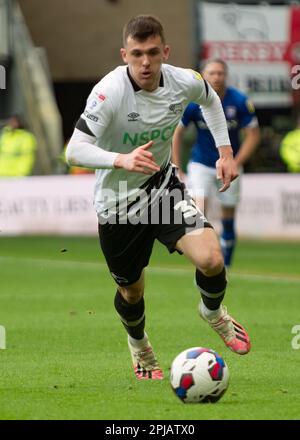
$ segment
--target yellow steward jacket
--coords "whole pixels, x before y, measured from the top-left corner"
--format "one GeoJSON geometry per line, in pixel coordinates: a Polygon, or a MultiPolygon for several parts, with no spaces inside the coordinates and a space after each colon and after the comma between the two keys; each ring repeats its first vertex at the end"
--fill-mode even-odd
{"type": "Polygon", "coordinates": [[[300,129],[295,129],[287,134],[283,139],[280,148],[280,154],[283,160],[286,164],[289,171],[299,173],[300,171],[300,129]]]}
{"type": "Polygon", "coordinates": [[[0,135],[0,177],[11,176],[25,176],[31,174],[35,160],[36,152],[36,140],[33,134],[23,129],[12,129],[9,127],[4,127],[0,135]]]}

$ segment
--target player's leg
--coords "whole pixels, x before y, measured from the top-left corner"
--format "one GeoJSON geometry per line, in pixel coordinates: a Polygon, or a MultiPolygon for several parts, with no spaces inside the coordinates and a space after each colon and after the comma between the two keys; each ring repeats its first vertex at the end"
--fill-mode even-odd
{"type": "Polygon", "coordinates": [[[225,266],[228,268],[231,266],[233,256],[236,244],[235,217],[235,207],[222,206],[222,216],[221,220],[222,224],[222,231],[220,237],[220,242],[224,259],[225,266]]]}
{"type": "Polygon", "coordinates": [[[223,259],[218,238],[213,228],[206,227],[184,235],[176,242],[176,248],[188,258],[196,268],[196,283],[200,291],[202,300],[202,310],[210,319],[217,317],[220,311],[220,306],[224,297],[227,283],[223,259]]]}
{"type": "MultiPolygon", "coordinates": [[[[221,217],[222,225],[222,229],[220,239],[225,265],[228,269],[231,266],[236,243],[235,216],[237,206],[239,201],[240,191],[240,181],[241,177],[239,177],[233,181],[230,186],[226,191],[222,193],[218,193],[218,196],[221,203],[222,209],[222,219],[221,217]]],[[[217,183],[220,185],[220,182],[217,183]]]]}
{"type": "Polygon", "coordinates": [[[194,201],[186,190],[184,184],[178,180],[175,174],[169,183],[168,191],[164,197],[161,206],[171,206],[172,221],[168,223],[162,222],[160,231],[157,237],[168,248],[171,253],[176,250],[184,254],[193,264],[196,268],[196,282],[201,294],[200,314],[218,333],[222,338],[227,346],[239,354],[246,354],[250,348],[249,338],[245,330],[228,315],[225,307],[221,304],[224,297],[227,283],[224,262],[218,238],[213,228],[196,206],[194,201]],[[169,198],[177,199],[171,204],[169,198]],[[179,195],[181,199],[177,200],[179,195]]]}
{"type": "Polygon", "coordinates": [[[99,232],[100,244],[107,262],[110,272],[118,286],[114,301],[115,308],[120,319],[128,335],[128,344],[132,359],[135,374],[138,379],[163,379],[163,373],[153,352],[151,345],[145,332],[144,276],[144,269],[147,265],[150,257],[154,240],[148,232],[146,225],[132,225],[117,225],[99,226],[99,232]]]}
{"type": "Polygon", "coordinates": [[[142,380],[145,379],[163,379],[163,372],[159,365],[145,330],[145,316],[144,293],[144,270],[139,280],[135,283],[129,286],[119,286],[115,298],[115,308],[128,334],[128,346],[131,354],[134,371],[137,378],[142,380]]]}
{"type": "Polygon", "coordinates": [[[250,348],[250,342],[249,337],[245,329],[228,314],[226,307],[221,304],[225,294],[227,282],[223,259],[218,238],[214,230],[210,228],[206,228],[201,231],[186,234],[179,239],[175,247],[186,256],[196,267],[196,283],[200,291],[201,297],[201,301],[199,307],[200,316],[218,333],[228,347],[233,351],[239,354],[245,354],[249,352],[250,348]]]}
{"type": "Polygon", "coordinates": [[[126,331],[130,338],[131,338],[135,341],[142,341],[145,335],[144,331],[145,327],[145,315],[144,292],[144,271],[143,271],[138,281],[137,281],[131,285],[127,286],[118,285],[114,302],[115,308],[126,331]]]}

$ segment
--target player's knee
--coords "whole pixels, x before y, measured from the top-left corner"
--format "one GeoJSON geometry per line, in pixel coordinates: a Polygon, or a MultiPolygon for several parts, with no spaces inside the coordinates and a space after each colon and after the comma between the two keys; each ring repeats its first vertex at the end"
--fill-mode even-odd
{"type": "Polygon", "coordinates": [[[222,269],[224,265],[224,262],[222,254],[220,250],[218,249],[210,249],[205,256],[206,257],[202,259],[200,266],[199,264],[199,270],[201,270],[205,275],[210,276],[218,274],[222,269]]]}
{"type": "Polygon", "coordinates": [[[140,301],[140,300],[143,296],[144,292],[142,288],[136,286],[134,287],[129,286],[127,287],[119,287],[119,290],[124,299],[130,304],[134,304],[140,301]]]}

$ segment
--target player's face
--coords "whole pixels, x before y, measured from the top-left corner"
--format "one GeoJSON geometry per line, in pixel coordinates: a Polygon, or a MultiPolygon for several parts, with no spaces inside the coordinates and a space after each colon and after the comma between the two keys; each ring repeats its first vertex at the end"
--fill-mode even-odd
{"type": "Polygon", "coordinates": [[[223,65],[219,63],[209,63],[204,69],[202,73],[203,78],[207,80],[213,88],[219,95],[223,93],[225,88],[226,88],[226,81],[227,77],[225,69],[223,65]]]}
{"type": "Polygon", "coordinates": [[[159,85],[161,73],[161,64],[168,59],[170,48],[163,43],[160,36],[153,36],[142,42],[128,37],[126,47],[121,49],[121,54],[124,62],[127,63],[132,77],[141,88],[148,91],[154,91],[159,85]]]}

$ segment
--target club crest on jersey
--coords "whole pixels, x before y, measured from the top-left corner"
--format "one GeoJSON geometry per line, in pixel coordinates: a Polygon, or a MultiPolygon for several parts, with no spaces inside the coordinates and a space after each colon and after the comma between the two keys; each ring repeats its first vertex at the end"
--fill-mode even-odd
{"type": "Polygon", "coordinates": [[[246,103],[247,108],[250,113],[255,113],[255,108],[252,101],[248,99],[246,103]]]}
{"type": "Polygon", "coordinates": [[[133,121],[137,121],[140,115],[141,114],[139,114],[135,112],[132,112],[127,115],[128,116],[128,120],[129,122],[133,121]]]}
{"type": "Polygon", "coordinates": [[[172,104],[169,106],[169,110],[170,109],[172,113],[177,114],[178,114],[182,113],[183,109],[182,104],[180,103],[175,103],[177,104],[172,104]]]}
{"type": "Polygon", "coordinates": [[[89,108],[91,110],[92,110],[97,106],[97,102],[98,101],[94,100],[90,103],[89,108]]]}
{"type": "Polygon", "coordinates": [[[236,107],[232,106],[226,106],[225,109],[225,113],[227,117],[231,119],[235,117],[237,112],[237,111],[236,107]]]}
{"type": "Polygon", "coordinates": [[[200,73],[195,71],[196,70],[190,69],[188,69],[193,75],[195,79],[196,79],[200,81],[204,80],[203,79],[200,73]]]}

